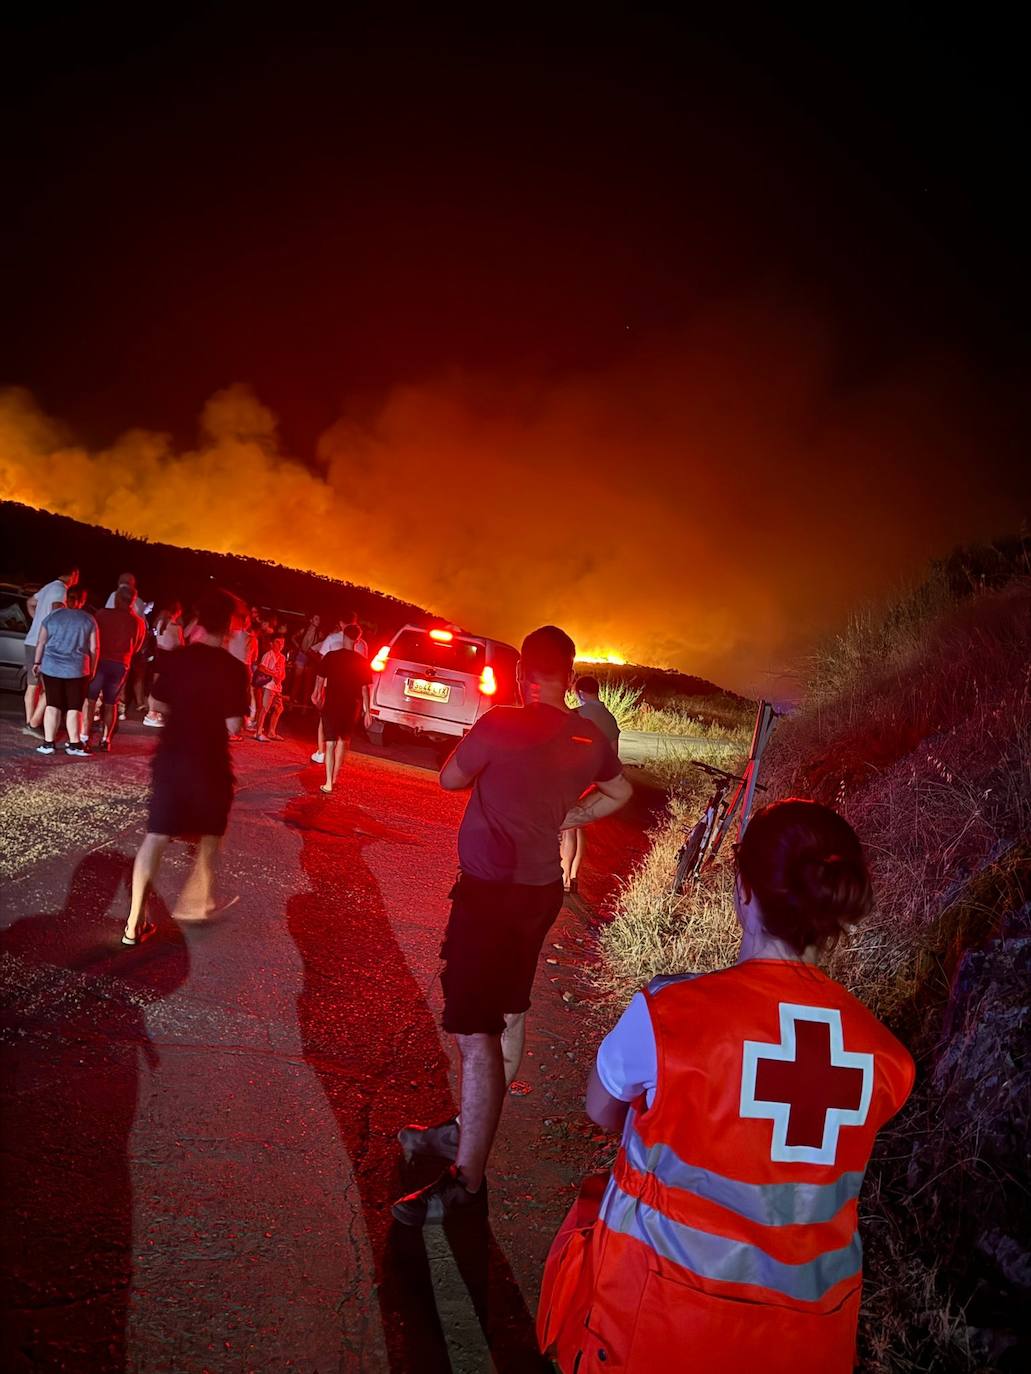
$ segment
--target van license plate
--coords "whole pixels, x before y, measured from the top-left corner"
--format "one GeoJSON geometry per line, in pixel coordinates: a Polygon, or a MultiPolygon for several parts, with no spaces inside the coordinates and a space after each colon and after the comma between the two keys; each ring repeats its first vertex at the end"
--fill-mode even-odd
{"type": "Polygon", "coordinates": [[[450,685],[445,683],[433,682],[417,678],[405,680],[404,692],[406,696],[441,702],[447,702],[450,694],[450,685]]]}

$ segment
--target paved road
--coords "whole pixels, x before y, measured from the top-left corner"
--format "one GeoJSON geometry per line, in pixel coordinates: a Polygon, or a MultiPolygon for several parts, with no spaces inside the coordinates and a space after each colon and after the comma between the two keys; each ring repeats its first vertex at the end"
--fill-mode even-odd
{"type": "Polygon", "coordinates": [[[741,751],[738,744],[701,737],[668,735],[639,731],[622,731],[619,740],[619,758],[625,764],[644,765],[657,760],[661,761],[694,756],[700,749],[708,759],[715,753],[741,751]]]}
{"type": "MultiPolygon", "coordinates": [[[[581,911],[564,911],[539,974],[522,1095],[510,1096],[492,1170],[490,1232],[414,1235],[391,1225],[388,1202],[423,1177],[402,1173],[394,1135],[410,1119],[438,1120],[453,1111],[455,1075],[439,1020],[438,954],[463,799],[440,791],[428,752],[352,754],[339,793],[324,799],[302,743],[236,746],[239,791],[225,848],[224,887],[241,899],[217,924],[177,927],[168,914],[186,871],[186,846],[174,849],[152,904],[160,934],[138,950],[119,946],[132,856],[140,834],[153,738],[138,726],[121,736],[116,754],[80,761],[40,757],[10,722],[11,700],[0,743],[5,893],[0,933],[5,999],[0,1029],[5,1059],[2,1154],[7,1268],[13,1273],[14,1317],[7,1325],[4,1370],[133,1371],[401,1371],[538,1369],[531,1320],[543,1255],[589,1156],[599,1148],[580,1110],[584,1024],[577,970],[587,945],[581,911]]],[[[584,882],[588,897],[600,897],[639,836],[631,823],[602,830],[584,882]]]]}

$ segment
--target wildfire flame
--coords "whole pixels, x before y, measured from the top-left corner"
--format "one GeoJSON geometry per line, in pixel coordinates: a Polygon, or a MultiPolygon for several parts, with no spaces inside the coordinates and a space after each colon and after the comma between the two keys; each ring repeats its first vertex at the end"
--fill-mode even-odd
{"type": "Polygon", "coordinates": [[[588,653],[577,653],[576,663],[621,666],[627,664],[628,660],[614,650],[593,650],[588,653]]]}

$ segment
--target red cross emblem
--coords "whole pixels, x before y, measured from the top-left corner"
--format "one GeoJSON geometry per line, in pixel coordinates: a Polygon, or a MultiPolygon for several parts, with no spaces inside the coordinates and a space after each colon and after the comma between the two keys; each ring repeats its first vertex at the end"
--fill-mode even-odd
{"type": "Polygon", "coordinates": [[[873,1090],[874,1055],[847,1051],[844,1046],[840,1010],[780,1002],[779,1009],[781,1038],[779,1043],[744,1041],[743,1052],[740,1116],[771,1120],[773,1124],[770,1158],[775,1162],[835,1163],[840,1127],[865,1123],[873,1090]]]}

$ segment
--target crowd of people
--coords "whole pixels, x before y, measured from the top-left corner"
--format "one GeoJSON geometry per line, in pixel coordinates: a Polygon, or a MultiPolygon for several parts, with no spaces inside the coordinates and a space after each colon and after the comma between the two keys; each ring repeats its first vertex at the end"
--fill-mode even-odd
{"type": "MultiPolygon", "coordinates": [[[[537,1315],[539,1346],[564,1374],[677,1367],[825,1374],[852,1370],[862,1278],[856,1203],[877,1132],[907,1100],[915,1071],[908,1052],[869,1011],[818,968],[821,957],[865,920],[874,900],[862,845],[848,821],[817,802],[788,798],[757,811],[734,849],[734,903],[742,941],[735,965],[714,974],[672,969],[636,995],[598,1050],[584,1101],[590,1118],[622,1139],[612,1171],[586,1180],[549,1253],[537,1315]]],[[[574,642],[550,624],[523,639],[517,672],[521,704],[495,707],[479,718],[440,769],[441,787],[469,794],[458,834],[458,869],[442,945],[443,1030],[456,1042],[461,1069],[458,1113],[444,1122],[402,1125],[397,1138],[406,1159],[430,1156],[444,1166],[436,1180],[397,1199],[391,1213],[406,1228],[486,1216],[488,1164],[506,1097],[522,1060],[531,992],[542,946],[576,877],[577,833],[620,809],[632,795],[594,679],[576,679],[574,642]]],[[[347,738],[368,702],[369,668],[354,618],[321,639],[315,617],[291,644],[277,625],[259,624],[234,595],[212,588],[199,601],[191,624],[179,630],[179,607],[160,612],[151,629],[159,659],[150,693],[150,715],[160,727],[145,837],[136,856],[123,944],[136,945],[151,933],[145,898],[172,839],[198,837],[195,863],[174,913],[179,920],[208,920],[217,910],[213,877],[234,794],[229,744],[251,723],[257,740],[274,739],[289,678],[319,706],[321,730],[314,758],[327,766],[323,791],[332,791],[347,738]]],[[[133,579],[124,576],[103,610],[88,613],[73,569],[37,594],[29,651],[45,688],[43,752],[51,751],[63,717],[72,754],[83,754],[83,703],[92,729],[101,700],[105,741],[114,731],[118,701],[146,635],[133,579]]],[[[30,724],[39,702],[26,694],[30,724]]]]}
{"type": "MultiPolygon", "coordinates": [[[[135,710],[146,727],[162,728],[166,721],[152,690],[170,664],[173,655],[204,634],[197,610],[187,617],[179,600],[157,608],[142,598],[134,573],[124,572],[102,606],[92,605],[75,566],[68,568],[27,600],[30,623],[25,639],[25,732],[39,738],[38,753],[54,754],[63,729],[66,755],[80,759],[110,750],[120,721],[135,710]]],[[[282,739],[278,726],[287,704],[318,708],[318,735],[313,760],[321,765],[327,758],[323,718],[326,680],[319,677],[321,665],[334,651],[347,647],[367,660],[367,643],[355,612],[339,616],[331,630],[323,635],[319,614],[313,614],[295,631],[271,613],[251,605],[235,621],[225,648],[244,665],[248,676],[248,699],[239,730],[229,736],[233,743],[250,737],[261,744],[282,739]]],[[[327,767],[327,790],[331,790],[335,765],[327,767]]],[[[330,690],[330,705],[341,693],[330,690]]]]}

